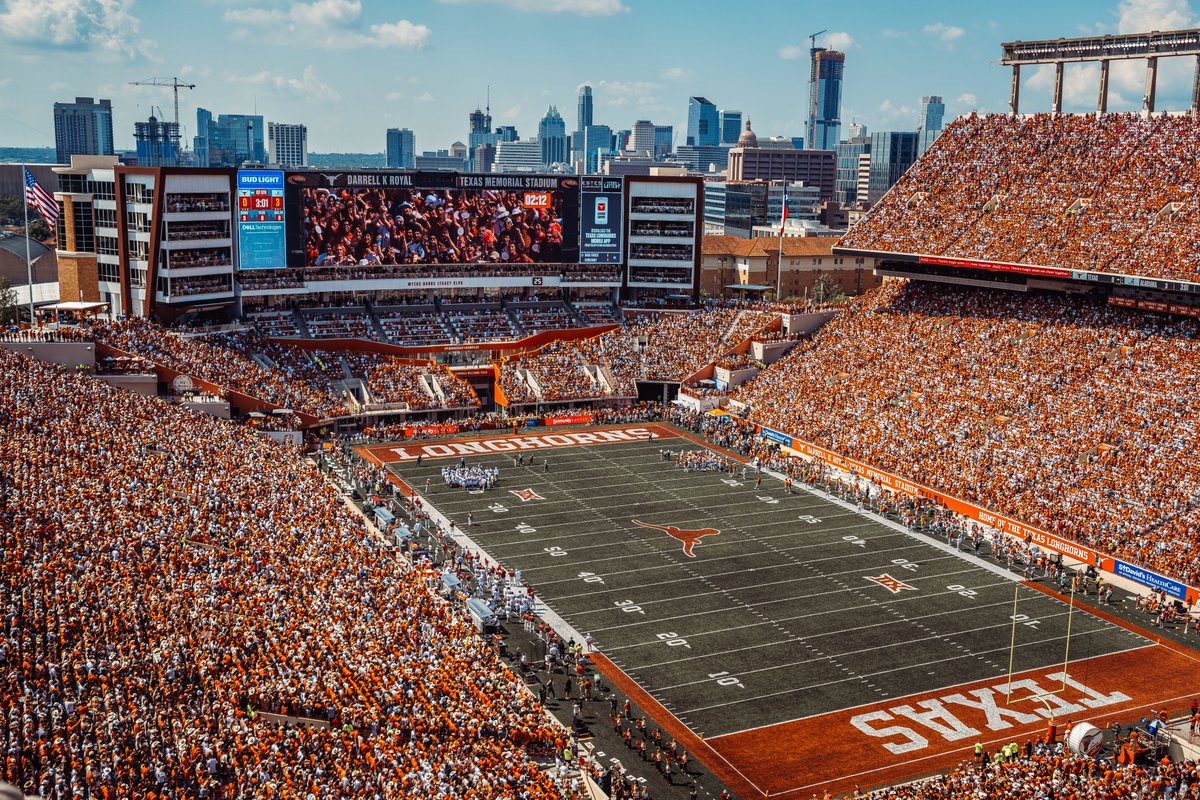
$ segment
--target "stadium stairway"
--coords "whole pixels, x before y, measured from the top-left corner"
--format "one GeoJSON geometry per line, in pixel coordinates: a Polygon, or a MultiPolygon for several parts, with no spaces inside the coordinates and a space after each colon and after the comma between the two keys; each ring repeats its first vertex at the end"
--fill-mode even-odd
{"type": "Polygon", "coordinates": [[[375,312],[371,301],[368,299],[364,301],[364,310],[374,334],[374,338],[382,342],[389,342],[391,341],[383,327],[381,322],[375,312]]]}
{"type": "Polygon", "coordinates": [[[516,333],[515,338],[521,338],[525,336],[529,333],[520,322],[518,317],[514,310],[509,307],[507,300],[502,298],[501,303],[501,307],[508,320],[512,328],[516,333]]]}
{"type": "Polygon", "coordinates": [[[307,324],[305,317],[298,307],[293,310],[294,321],[296,328],[299,331],[302,338],[311,339],[312,336],[307,324]]]}
{"type": "Polygon", "coordinates": [[[567,310],[575,321],[578,327],[588,327],[590,324],[578,308],[569,302],[564,300],[563,303],[567,310]]]}
{"type": "Polygon", "coordinates": [[[523,380],[529,387],[536,399],[540,401],[544,399],[543,391],[540,385],[532,371],[526,368],[520,368],[515,371],[517,376],[523,380]]]}
{"type": "Polygon", "coordinates": [[[442,310],[440,300],[436,300],[435,312],[441,323],[449,334],[454,343],[460,343],[464,340],[461,334],[454,325],[449,316],[442,310]]]}
{"type": "Polygon", "coordinates": [[[418,376],[418,383],[427,394],[439,401],[440,405],[444,407],[447,405],[446,397],[436,377],[431,372],[418,376]]]}

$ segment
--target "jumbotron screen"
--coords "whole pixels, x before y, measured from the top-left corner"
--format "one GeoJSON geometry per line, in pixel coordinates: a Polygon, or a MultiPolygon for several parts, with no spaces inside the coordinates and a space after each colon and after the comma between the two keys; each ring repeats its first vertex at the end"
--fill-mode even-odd
{"type": "Polygon", "coordinates": [[[546,264],[578,262],[579,181],[572,177],[533,175],[506,175],[427,172],[348,172],[331,174],[311,172],[288,174],[289,192],[295,207],[289,213],[289,266],[315,267],[388,265],[507,264],[546,264]]]}

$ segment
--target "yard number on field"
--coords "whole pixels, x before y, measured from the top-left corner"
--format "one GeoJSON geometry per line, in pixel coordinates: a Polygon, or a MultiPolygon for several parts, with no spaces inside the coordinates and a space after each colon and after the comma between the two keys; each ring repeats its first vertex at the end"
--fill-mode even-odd
{"type": "Polygon", "coordinates": [[[639,613],[644,615],[645,613],[641,606],[637,605],[632,600],[627,599],[623,600],[614,601],[614,605],[626,613],[639,613]]]}
{"type": "Polygon", "coordinates": [[[707,677],[715,679],[719,686],[736,686],[741,689],[745,690],[746,688],[739,678],[732,676],[726,671],[709,673],[707,677]]]}

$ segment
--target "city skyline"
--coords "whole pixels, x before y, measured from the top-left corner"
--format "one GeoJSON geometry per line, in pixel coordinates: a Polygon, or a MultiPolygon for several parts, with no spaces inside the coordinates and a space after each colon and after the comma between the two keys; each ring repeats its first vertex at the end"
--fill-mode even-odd
{"type": "MultiPolygon", "coordinates": [[[[217,0],[180,8],[130,0],[117,3],[79,0],[66,4],[5,0],[0,15],[10,45],[0,55],[1,74],[0,83],[0,146],[53,146],[52,104],[83,96],[112,99],[115,149],[133,149],[133,123],[148,119],[153,105],[171,119],[171,89],[127,84],[147,77],[177,75],[198,87],[180,92],[180,120],[185,144],[195,136],[196,107],[307,125],[310,151],[384,152],[387,128],[413,129],[418,151],[445,149],[468,136],[468,113],[490,101],[494,127],[510,125],[531,136],[549,105],[576,110],[580,85],[593,86],[593,124],[628,130],[638,118],[673,127],[679,145],[687,129],[688,97],[707,96],[718,109],[739,109],[760,136],[804,136],[808,101],[809,29],[829,29],[815,44],[847,53],[840,120],[868,125],[869,131],[917,129],[921,97],[940,94],[945,100],[947,122],[963,112],[1006,110],[1010,72],[996,65],[1000,41],[1200,26],[1196,0],[1123,0],[1038,4],[1022,0],[999,9],[966,7],[938,0],[904,8],[872,0],[839,9],[826,4],[769,2],[740,17],[715,8],[669,0],[557,0],[535,4],[526,0],[425,0],[396,8],[357,0],[306,0],[241,7],[217,0]],[[696,45],[716,29],[732,45],[726,58],[712,58],[696,45]],[[803,21],[762,32],[761,21],[778,16],[803,21]],[[758,70],[747,81],[744,59],[758,70]]],[[[1190,98],[1192,64],[1173,58],[1160,71],[1159,108],[1183,109],[1190,98]]],[[[1114,66],[1110,111],[1140,108],[1142,64],[1114,66]]],[[[1087,111],[1094,105],[1095,68],[1068,67],[1065,88],[1066,111],[1087,111]]],[[[1025,111],[1049,110],[1052,70],[1026,69],[1022,97],[1025,111]]]]}

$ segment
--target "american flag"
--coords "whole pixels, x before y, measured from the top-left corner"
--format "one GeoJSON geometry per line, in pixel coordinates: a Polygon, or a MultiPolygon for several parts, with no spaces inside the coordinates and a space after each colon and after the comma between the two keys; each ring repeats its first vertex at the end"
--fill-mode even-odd
{"type": "Polygon", "coordinates": [[[25,196],[26,204],[35,208],[47,222],[51,228],[55,227],[59,214],[59,208],[57,202],[35,179],[26,167],[24,171],[25,183],[25,196]]]}

